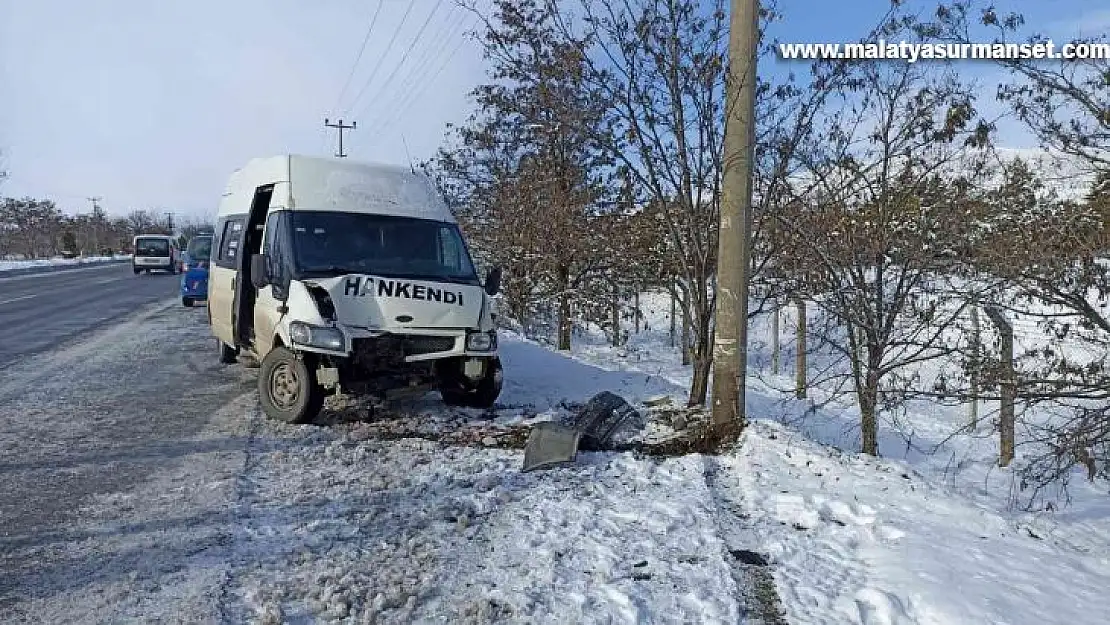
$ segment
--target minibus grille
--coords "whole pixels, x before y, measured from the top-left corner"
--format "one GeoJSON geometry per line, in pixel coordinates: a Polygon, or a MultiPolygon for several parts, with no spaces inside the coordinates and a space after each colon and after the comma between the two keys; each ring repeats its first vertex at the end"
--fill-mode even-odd
{"type": "Polygon", "coordinates": [[[386,334],[382,336],[372,338],[354,339],[354,359],[368,369],[372,370],[395,366],[402,364],[406,356],[410,356],[449,351],[454,348],[456,339],[450,336],[403,336],[386,334]]]}
{"type": "Polygon", "coordinates": [[[456,339],[450,336],[410,336],[405,338],[404,345],[404,350],[407,355],[417,355],[449,351],[454,348],[456,339]]]}

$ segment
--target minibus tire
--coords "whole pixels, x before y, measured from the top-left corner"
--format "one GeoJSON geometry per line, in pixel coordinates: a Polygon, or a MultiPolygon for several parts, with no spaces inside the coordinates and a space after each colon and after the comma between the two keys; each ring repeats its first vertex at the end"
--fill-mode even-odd
{"type": "Polygon", "coordinates": [[[228,345],[221,340],[217,339],[219,354],[219,362],[223,364],[231,364],[235,363],[237,359],[237,355],[234,348],[228,345]]]}
{"type": "Polygon", "coordinates": [[[469,391],[445,388],[440,390],[441,397],[447,406],[457,406],[482,409],[488,409],[493,407],[502,390],[502,383],[503,370],[499,358],[493,358],[493,365],[473,389],[469,391]]]}
{"type": "Polygon", "coordinates": [[[503,385],[503,370],[499,358],[493,358],[493,366],[489,368],[487,375],[480,380],[475,390],[468,398],[471,406],[475,408],[488,409],[493,407],[501,393],[503,385]]]}
{"type": "Polygon", "coordinates": [[[309,422],[316,418],[323,406],[324,400],[324,390],[316,381],[314,373],[297,354],[285,347],[275,347],[263,359],[259,370],[258,387],[261,405],[265,414],[272,419],[292,424],[300,424],[309,422]]]}
{"type": "Polygon", "coordinates": [[[194,302],[192,298],[188,297],[182,297],[182,302],[183,306],[188,307],[193,307],[194,302]]]}

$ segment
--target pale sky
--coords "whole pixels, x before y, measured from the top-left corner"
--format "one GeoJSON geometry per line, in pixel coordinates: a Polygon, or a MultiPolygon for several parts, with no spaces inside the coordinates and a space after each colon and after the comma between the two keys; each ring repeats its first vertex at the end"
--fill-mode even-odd
{"type": "Polygon", "coordinates": [[[324,117],[358,120],[358,129],[345,132],[345,148],[352,159],[407,163],[402,134],[414,159],[430,157],[443,140],[446,122],[462,122],[472,107],[466,93],[484,77],[478,44],[462,37],[474,17],[448,0],[382,0],[382,10],[342,103],[336,105],[379,0],[0,0],[0,72],[0,150],[11,177],[1,190],[5,196],[52,197],[67,212],[89,210],[88,196],[101,196],[108,212],[121,215],[137,207],[171,210],[183,215],[213,213],[229,174],[252,157],[289,152],[330,155],[337,150],[335,129],[324,131],[324,117]],[[375,76],[370,76],[395,32],[397,37],[375,76]],[[398,63],[411,44],[412,50],[403,64],[398,63]],[[419,40],[415,35],[432,16],[419,40]]]}
{"type": "MultiPolygon", "coordinates": [[[[359,64],[353,64],[380,0],[0,0],[0,166],[12,176],[0,189],[0,195],[52,198],[68,213],[89,210],[88,196],[102,196],[102,206],[117,216],[139,207],[196,216],[213,214],[229,174],[252,157],[291,152],[331,156],[336,151],[336,131],[323,128],[324,117],[358,121],[358,129],[346,133],[345,147],[352,159],[407,163],[402,134],[415,161],[427,158],[442,144],[447,122],[461,123],[473,108],[467,92],[486,78],[478,44],[461,35],[473,25],[472,17],[452,0],[385,0],[359,64]],[[341,102],[339,96],[354,65],[356,70],[341,102]]],[[[832,42],[857,40],[875,21],[890,0],[778,0],[786,19],[771,33],[782,41],[832,42]]],[[[998,3],[1025,12],[1031,25],[1062,41],[1081,34],[1105,33],[1110,24],[1110,0],[1012,0],[998,3]]],[[[1026,145],[1012,129],[1003,143],[1026,145]]],[[[761,67],[760,71],[784,71],[784,67],[761,67]]],[[[491,0],[476,0],[486,10],[491,0]]],[[[992,71],[982,65],[975,72],[992,71]]]]}

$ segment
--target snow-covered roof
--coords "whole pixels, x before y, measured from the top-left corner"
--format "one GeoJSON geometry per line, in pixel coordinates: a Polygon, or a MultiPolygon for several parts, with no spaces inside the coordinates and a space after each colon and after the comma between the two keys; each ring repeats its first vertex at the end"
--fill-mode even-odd
{"type": "Polygon", "coordinates": [[[390,164],[355,161],[345,158],[321,157],[290,154],[253,159],[232,175],[226,194],[238,198],[227,209],[221,208],[221,213],[240,212],[244,211],[243,198],[252,198],[257,187],[269,184],[276,185],[271,206],[291,209],[372,213],[455,222],[454,217],[428,177],[421,173],[415,173],[407,167],[390,164]]]}

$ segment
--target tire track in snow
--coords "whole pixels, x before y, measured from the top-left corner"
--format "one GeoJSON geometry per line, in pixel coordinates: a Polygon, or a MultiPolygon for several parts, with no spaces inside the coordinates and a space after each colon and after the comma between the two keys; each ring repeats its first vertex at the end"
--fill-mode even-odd
{"type": "Polygon", "coordinates": [[[764,625],[787,625],[773,575],[765,556],[757,551],[754,545],[739,543],[744,539],[749,540],[755,536],[750,523],[746,523],[750,516],[722,483],[723,468],[718,458],[711,456],[703,456],[705,481],[715,507],[716,519],[725,549],[722,557],[731,564],[731,571],[737,586],[742,591],[739,600],[741,613],[746,622],[764,625]]]}
{"type": "Polygon", "coordinates": [[[234,619],[230,613],[229,602],[230,590],[235,578],[235,569],[239,564],[237,556],[246,541],[243,527],[250,520],[254,487],[249,476],[257,462],[257,452],[255,448],[260,426],[260,417],[255,409],[249,413],[249,423],[243,450],[243,461],[241,467],[235,477],[235,487],[231,504],[233,511],[232,522],[229,530],[231,534],[230,557],[220,579],[220,585],[217,591],[217,601],[216,610],[221,624],[233,624],[243,621],[234,619]]]}

